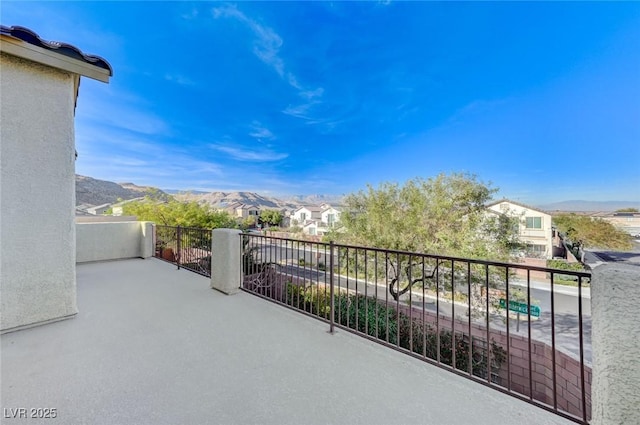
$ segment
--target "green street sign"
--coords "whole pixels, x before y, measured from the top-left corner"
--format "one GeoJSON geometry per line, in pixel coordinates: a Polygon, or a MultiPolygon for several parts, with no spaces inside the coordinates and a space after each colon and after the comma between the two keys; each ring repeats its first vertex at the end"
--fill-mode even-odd
{"type": "MultiPolygon", "coordinates": [[[[519,302],[512,300],[509,303],[509,310],[512,311],[524,314],[528,314],[528,304],[519,302]]],[[[539,306],[531,305],[531,317],[540,317],[540,310],[539,306]]],[[[506,308],[506,299],[499,299],[499,304],[501,308],[506,308]]]]}

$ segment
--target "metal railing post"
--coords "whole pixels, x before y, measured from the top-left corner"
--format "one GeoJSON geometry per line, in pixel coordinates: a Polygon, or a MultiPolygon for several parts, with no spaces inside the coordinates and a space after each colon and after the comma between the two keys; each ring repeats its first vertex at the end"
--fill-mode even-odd
{"type": "Polygon", "coordinates": [[[334,333],[335,319],[335,299],[334,294],[335,296],[334,289],[334,242],[330,240],[330,261],[329,259],[330,280],[330,333],[334,333]]]}
{"type": "Polygon", "coordinates": [[[180,261],[181,241],[181,227],[177,226],[176,234],[177,240],[177,251],[175,257],[177,268],[179,271],[180,269],[180,261]]]}

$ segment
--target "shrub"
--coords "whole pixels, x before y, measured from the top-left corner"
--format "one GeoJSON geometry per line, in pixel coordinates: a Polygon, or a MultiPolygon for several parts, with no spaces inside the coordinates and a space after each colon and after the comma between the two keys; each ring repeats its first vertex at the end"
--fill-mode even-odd
{"type": "MultiPolygon", "coordinates": [[[[547,260],[547,267],[556,269],[581,272],[585,271],[583,265],[580,263],[569,263],[565,260],[554,259],[550,260],[547,260]]],[[[578,281],[578,277],[572,275],[566,274],[562,274],[554,273],[554,282],[560,284],[574,284],[578,281]]],[[[583,280],[583,284],[588,284],[588,281],[583,280]]],[[[547,278],[550,278],[550,273],[547,273],[547,278]]]]}
{"type": "MultiPolygon", "coordinates": [[[[411,320],[407,315],[401,314],[400,325],[400,346],[405,349],[434,360],[438,360],[438,334],[436,329],[429,325],[415,320],[411,320]]],[[[455,333],[455,343],[456,369],[467,372],[469,368],[469,355],[470,347],[473,346],[472,357],[472,374],[485,379],[489,369],[485,340],[473,337],[473,344],[469,345],[469,336],[462,333],[455,333]]],[[[441,328],[439,337],[440,349],[440,363],[453,367],[452,332],[441,328]]],[[[491,373],[494,381],[497,377],[497,373],[506,358],[505,350],[492,341],[490,346],[491,358],[491,373]]]]}
{"type": "MultiPolygon", "coordinates": [[[[335,292],[335,322],[339,324],[384,341],[398,345],[406,350],[434,360],[438,360],[438,332],[427,324],[420,322],[372,297],[366,297],[360,294],[355,295],[344,292],[335,292]]],[[[492,340],[490,344],[491,363],[489,368],[486,341],[475,337],[471,345],[467,334],[455,333],[456,370],[469,371],[469,351],[473,345],[471,370],[474,375],[485,379],[490,372],[494,381],[497,377],[497,373],[506,358],[505,351],[492,340]]],[[[305,287],[287,284],[287,304],[329,320],[330,308],[330,291],[326,286],[309,285],[305,287]]],[[[440,362],[453,367],[452,334],[450,330],[441,329],[439,337],[440,347],[440,362]]]]}
{"type": "Polygon", "coordinates": [[[328,288],[315,285],[304,287],[287,283],[287,298],[285,301],[287,304],[324,318],[329,319],[330,307],[330,296],[328,288]]]}

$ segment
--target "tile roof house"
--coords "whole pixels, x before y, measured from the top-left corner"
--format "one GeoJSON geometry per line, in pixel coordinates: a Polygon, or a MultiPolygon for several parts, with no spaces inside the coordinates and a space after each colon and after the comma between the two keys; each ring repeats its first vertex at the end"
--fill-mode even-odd
{"type": "Polygon", "coordinates": [[[539,209],[507,199],[503,199],[486,206],[487,209],[496,213],[505,214],[514,217],[518,217],[520,222],[518,228],[520,239],[527,247],[526,255],[538,258],[552,258],[553,252],[553,243],[552,220],[551,215],[539,209]]]}
{"type": "Polygon", "coordinates": [[[302,206],[297,209],[293,212],[291,216],[292,224],[304,226],[307,221],[312,220],[320,220],[321,216],[322,208],[318,206],[302,206]]]}
{"type": "Polygon", "coordinates": [[[329,227],[333,227],[335,225],[340,222],[341,211],[329,205],[328,205],[321,211],[321,221],[329,227]]]}
{"type": "Polygon", "coordinates": [[[85,54],[78,48],[69,44],[44,40],[27,28],[16,26],[0,26],[0,86],[2,94],[0,122],[2,130],[0,188],[2,223],[0,287],[2,294],[0,314],[1,332],[72,317],[77,313],[75,263],[75,150],[74,117],[81,76],[108,83],[113,73],[109,62],[98,56],[85,54]]]}
{"type": "Polygon", "coordinates": [[[250,205],[239,202],[228,203],[224,202],[226,203],[221,203],[216,206],[217,210],[226,211],[230,214],[235,218],[246,219],[250,217],[256,217],[260,215],[260,208],[254,205],[250,205]]]}

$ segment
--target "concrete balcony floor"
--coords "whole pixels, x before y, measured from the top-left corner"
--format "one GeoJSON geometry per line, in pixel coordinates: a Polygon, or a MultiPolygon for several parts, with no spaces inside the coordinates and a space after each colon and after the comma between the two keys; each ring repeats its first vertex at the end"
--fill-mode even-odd
{"type": "Polygon", "coordinates": [[[1,336],[2,423],[121,424],[494,424],[507,423],[544,425],[573,423],[558,416],[428,364],[343,331],[331,335],[323,323],[245,293],[227,296],[210,289],[208,279],[155,259],[84,264],[77,267],[79,315],[75,318],[1,336]],[[56,408],[57,420],[5,419],[8,408],[56,408]]]}

